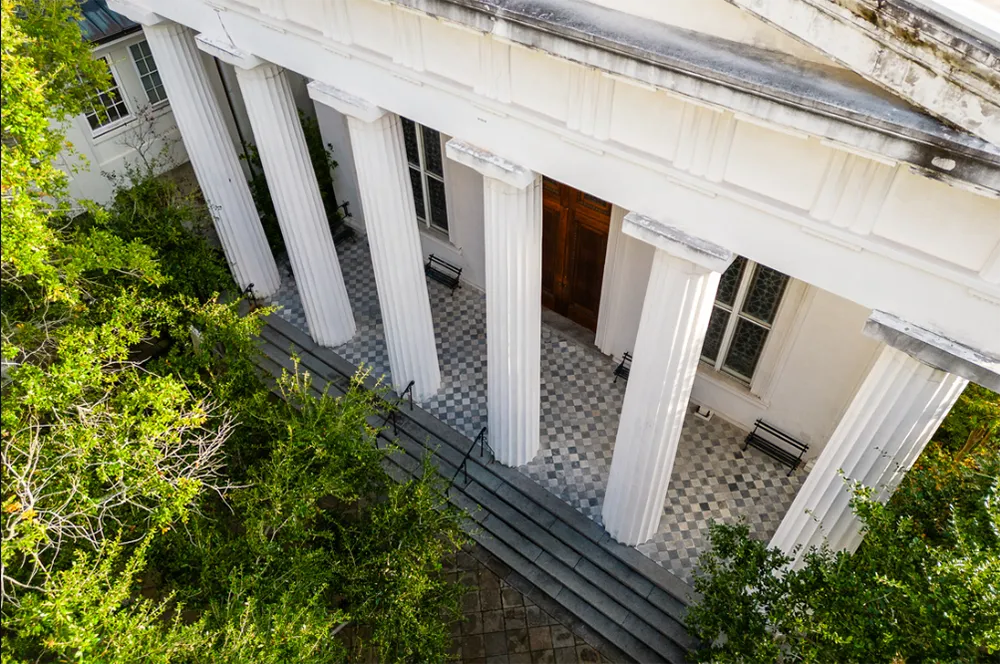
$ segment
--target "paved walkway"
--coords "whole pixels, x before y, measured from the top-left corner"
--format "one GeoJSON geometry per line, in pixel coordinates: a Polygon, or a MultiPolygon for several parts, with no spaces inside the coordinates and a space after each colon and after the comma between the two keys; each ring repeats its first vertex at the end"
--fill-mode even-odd
{"type": "Polygon", "coordinates": [[[463,551],[445,563],[450,580],[460,582],[469,588],[462,601],[463,620],[452,625],[453,640],[452,661],[468,664],[588,664],[611,661],[583,638],[561,623],[487,567],[478,557],[463,551]]]}
{"type": "MultiPolygon", "coordinates": [[[[739,517],[746,518],[754,534],[763,539],[771,538],[805,476],[802,470],[787,479],[783,467],[756,450],[740,451],[744,432],[716,417],[707,423],[690,415],[685,422],[657,536],[638,547],[641,552],[690,583],[698,555],[704,550],[708,522],[712,518],[731,521],[739,517]]],[[[541,448],[536,458],[519,470],[599,524],[602,505],[624,391],[624,382],[613,383],[614,360],[548,326],[542,325],[541,448]]],[[[428,285],[442,378],[442,388],[423,408],[472,439],[487,422],[485,295],[466,285],[453,292],[434,281],[428,285]]],[[[362,237],[337,249],[359,332],[350,342],[334,350],[351,363],[371,365],[374,376],[390,373],[373,271],[366,241],[362,237]]],[[[288,263],[280,265],[283,285],[273,301],[281,307],[278,314],[301,329],[308,329],[288,263]]]]}

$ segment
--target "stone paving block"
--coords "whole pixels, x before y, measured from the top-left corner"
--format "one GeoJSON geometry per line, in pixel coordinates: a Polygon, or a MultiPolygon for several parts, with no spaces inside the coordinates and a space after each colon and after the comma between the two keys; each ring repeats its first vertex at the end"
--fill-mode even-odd
{"type": "Polygon", "coordinates": [[[543,626],[528,627],[529,637],[529,643],[531,651],[552,649],[552,639],[551,628],[547,625],[543,626]]]}
{"type": "Polygon", "coordinates": [[[483,635],[484,647],[487,657],[497,655],[505,655],[507,651],[507,643],[506,634],[502,631],[495,631],[497,632],[485,633],[483,635]]]}
{"type": "MultiPolygon", "coordinates": [[[[482,624],[484,633],[488,632],[501,631],[505,631],[504,613],[502,609],[487,611],[483,611],[482,616],[482,624]]],[[[497,597],[499,600],[499,593],[497,597]]]]}

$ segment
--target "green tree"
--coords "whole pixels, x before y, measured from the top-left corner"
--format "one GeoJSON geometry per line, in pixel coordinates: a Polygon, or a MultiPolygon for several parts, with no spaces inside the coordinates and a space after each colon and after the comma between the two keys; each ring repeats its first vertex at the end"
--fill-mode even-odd
{"type": "Polygon", "coordinates": [[[746,525],[713,524],[710,528],[711,549],[700,557],[695,586],[703,598],[689,610],[688,624],[707,646],[699,654],[705,661],[969,662],[990,660],[1000,652],[1000,446],[988,435],[956,461],[955,457],[975,431],[996,431],[996,422],[981,416],[997,406],[997,394],[971,386],[886,506],[873,499],[871,490],[854,485],[852,506],[863,525],[864,540],[856,553],[834,552],[824,548],[808,552],[800,569],[789,569],[790,557],[750,537],[746,525]]]}
{"type": "Polygon", "coordinates": [[[446,618],[457,614],[457,585],[445,582],[440,560],[465,542],[461,514],[449,505],[440,479],[428,462],[420,479],[397,485],[382,467],[394,449],[374,445],[379,431],[371,424],[386,406],[382,396],[364,390],[359,377],[343,395],[329,396],[314,389],[308,376],[291,375],[271,387],[258,376],[256,338],[267,310],[243,311],[243,303],[218,297],[233,286],[221,253],[205,242],[212,223],[206,210],[154,175],[156,164],[147,161],[116,179],[114,201],[106,207],[66,200],[66,177],[54,164],[67,147],[60,124],[88,103],[87,91],[101,85],[104,65],[93,61],[77,27],[73,0],[3,1],[3,126],[2,437],[0,471],[4,661],[161,662],[338,662],[352,657],[333,636],[347,620],[366,626],[372,637],[362,644],[385,661],[443,660],[449,641],[446,618]]]}

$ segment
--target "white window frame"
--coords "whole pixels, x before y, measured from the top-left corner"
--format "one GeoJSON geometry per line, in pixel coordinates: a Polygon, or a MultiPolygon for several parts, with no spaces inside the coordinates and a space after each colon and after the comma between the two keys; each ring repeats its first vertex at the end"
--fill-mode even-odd
{"type": "Polygon", "coordinates": [[[134,112],[129,103],[128,95],[126,95],[118,72],[109,55],[104,55],[98,58],[104,60],[108,68],[113,84],[102,90],[95,90],[91,98],[98,98],[101,94],[109,91],[113,88],[117,90],[120,99],[127,113],[115,120],[97,127],[92,127],[90,123],[90,116],[99,114],[93,102],[89,103],[92,112],[84,112],[85,120],[94,137],[100,136],[128,123],[134,116],[134,112]]]}
{"type": "MultiPolygon", "coordinates": [[[[418,216],[416,220],[428,230],[438,233],[446,237],[450,237],[450,215],[447,209],[447,188],[444,176],[444,168],[445,152],[440,132],[437,132],[440,144],[440,153],[442,157],[442,175],[440,176],[428,170],[424,144],[423,125],[415,121],[409,120],[414,124],[418,150],[419,165],[412,164],[409,160],[409,155],[405,155],[407,159],[407,168],[417,167],[421,174],[422,197],[424,210],[423,219],[418,216]],[[448,228],[442,228],[434,224],[431,218],[431,212],[428,179],[433,179],[439,181],[445,193],[446,207],[446,214],[448,214],[448,228]]],[[[405,140],[404,142],[404,154],[405,152],[405,140]]]]}
{"type": "Polygon", "coordinates": [[[781,310],[781,306],[788,293],[791,278],[786,275],[786,284],[775,308],[775,314],[772,322],[768,323],[745,313],[742,310],[753,279],[760,264],[744,256],[746,263],[741,275],[733,303],[730,305],[715,299],[712,304],[713,310],[717,307],[729,313],[726,326],[722,336],[716,358],[713,360],[702,355],[701,361],[716,371],[731,377],[748,387],[752,385],[759,370],[781,310]],[[747,377],[725,366],[725,361],[728,355],[738,322],[741,318],[766,330],[766,334],[755,366],[751,376],[747,377]]]}
{"type": "Polygon", "coordinates": [[[149,93],[143,80],[143,76],[149,76],[150,74],[143,75],[139,69],[133,48],[145,43],[150,53],[149,60],[155,68],[150,71],[159,74],[158,66],[153,55],[146,39],[141,39],[126,46],[126,50],[147,101],[152,108],[157,108],[165,104],[169,101],[165,86],[162,82],[162,74],[160,77],[163,90],[164,98],[155,102],[149,99],[149,93]]]}

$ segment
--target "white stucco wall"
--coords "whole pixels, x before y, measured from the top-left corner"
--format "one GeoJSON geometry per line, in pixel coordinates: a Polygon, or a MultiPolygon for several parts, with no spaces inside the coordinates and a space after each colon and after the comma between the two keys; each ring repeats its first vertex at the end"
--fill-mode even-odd
{"type": "MultiPolygon", "coordinates": [[[[440,232],[421,227],[420,237],[424,258],[432,254],[463,269],[461,279],[467,285],[479,290],[485,290],[485,256],[483,190],[482,176],[472,169],[446,158],[444,162],[445,187],[449,222],[449,232],[447,236],[440,232]]],[[[445,154],[444,144],[452,137],[441,134],[441,155],[445,154]]]]}
{"type": "Polygon", "coordinates": [[[349,225],[360,231],[364,231],[364,214],[358,189],[357,176],[346,118],[340,113],[325,104],[315,104],[314,107],[320,130],[324,143],[332,146],[334,158],[338,165],[333,174],[334,190],[339,204],[349,202],[348,209],[352,216],[348,220],[349,225]]]}
{"type": "Polygon", "coordinates": [[[104,173],[122,173],[127,165],[141,162],[139,154],[132,146],[145,142],[143,150],[149,158],[158,157],[165,146],[169,151],[169,160],[175,165],[185,162],[187,157],[168,102],[150,106],[128,49],[130,45],[143,41],[144,37],[141,31],[94,49],[94,58],[107,57],[121,93],[131,115],[131,119],[111,128],[93,131],[84,115],[72,118],[66,128],[66,136],[77,155],[63,154],[62,167],[71,174],[69,190],[70,196],[75,199],[87,199],[102,203],[109,202],[114,189],[104,173]],[[151,132],[155,134],[155,139],[147,142],[142,140],[151,132]],[[144,112],[144,119],[138,116],[144,112]]]}
{"type": "Polygon", "coordinates": [[[773,368],[774,374],[763,395],[753,394],[744,386],[702,364],[692,392],[692,401],[713,409],[718,415],[748,430],[759,417],[809,445],[808,458],[816,457],[825,445],[879,350],[879,343],[862,335],[861,329],[870,312],[865,308],[815,287],[808,287],[785,338],[773,338],[782,345],[775,349],[769,347],[765,353],[772,356],[773,367],[760,366],[758,372],[773,368]]]}
{"type": "MultiPolygon", "coordinates": [[[[66,136],[78,155],[63,154],[61,166],[71,174],[69,193],[72,198],[107,203],[113,194],[113,187],[104,173],[123,173],[127,165],[141,163],[140,154],[134,148],[140,135],[155,135],[143,149],[148,156],[160,158],[162,150],[167,147],[167,155],[160,170],[168,170],[189,160],[168,101],[150,106],[128,47],[144,40],[144,34],[140,31],[94,49],[94,57],[107,57],[131,116],[129,120],[109,129],[92,130],[83,114],[71,119],[67,127],[66,136]],[[152,132],[148,131],[147,121],[152,121],[152,132]]],[[[202,59],[234,144],[240,150],[239,136],[236,123],[226,98],[225,87],[213,57],[203,53],[202,59]]],[[[237,94],[234,98],[238,105],[242,103],[237,94]]]]}
{"type": "MultiPolygon", "coordinates": [[[[748,430],[759,417],[810,445],[809,458],[820,452],[864,376],[879,347],[878,343],[862,335],[861,329],[870,312],[867,308],[807,284],[793,281],[789,284],[751,388],[702,364],[695,380],[691,400],[712,409],[719,416],[748,430]]],[[[613,223],[607,256],[605,287],[610,291],[603,296],[597,343],[602,351],[617,358],[634,348],[653,252],[652,246],[620,233],[613,223]]]]}

